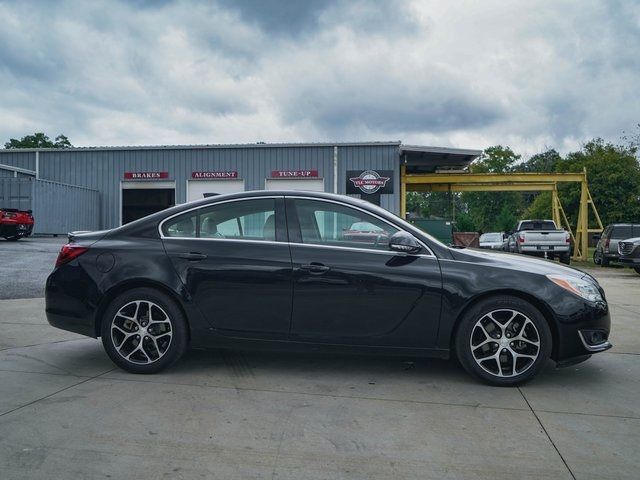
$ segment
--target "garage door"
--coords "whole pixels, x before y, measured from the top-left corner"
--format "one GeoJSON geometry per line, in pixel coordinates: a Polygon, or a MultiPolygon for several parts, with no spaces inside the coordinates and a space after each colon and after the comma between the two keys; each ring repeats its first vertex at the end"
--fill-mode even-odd
{"type": "Polygon", "coordinates": [[[189,180],[187,184],[187,201],[199,200],[211,194],[224,194],[242,192],[245,190],[244,184],[244,180],[189,180]]]}
{"type": "Polygon", "coordinates": [[[121,224],[125,224],[135,220],[165,209],[175,205],[175,181],[142,181],[138,182],[130,181],[125,181],[121,183],[121,224]]]}
{"type": "Polygon", "coordinates": [[[320,178],[314,178],[312,179],[306,178],[304,179],[266,179],[266,190],[296,190],[315,191],[324,192],[324,180],[320,178]]]}

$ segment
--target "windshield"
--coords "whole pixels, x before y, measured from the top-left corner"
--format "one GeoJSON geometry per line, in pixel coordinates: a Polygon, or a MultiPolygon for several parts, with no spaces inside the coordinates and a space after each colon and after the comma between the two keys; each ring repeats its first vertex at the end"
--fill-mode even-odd
{"type": "Polygon", "coordinates": [[[502,235],[499,233],[488,233],[481,235],[479,241],[482,242],[497,242],[502,241],[502,235]]]}

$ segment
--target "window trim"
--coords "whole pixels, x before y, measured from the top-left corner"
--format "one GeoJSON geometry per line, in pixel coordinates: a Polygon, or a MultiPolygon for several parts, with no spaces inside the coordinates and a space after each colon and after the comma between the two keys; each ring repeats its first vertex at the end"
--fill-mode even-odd
{"type": "MultiPolygon", "coordinates": [[[[296,200],[297,199],[308,200],[336,204],[348,208],[353,208],[378,219],[397,230],[407,233],[413,236],[418,242],[428,253],[421,253],[413,256],[421,256],[436,257],[432,250],[420,239],[411,233],[390,221],[376,214],[358,206],[353,205],[330,199],[290,195],[285,195],[284,198],[296,200]]],[[[300,236],[300,242],[289,242],[290,245],[298,245],[318,247],[371,252],[380,253],[390,253],[396,255],[401,255],[401,253],[388,250],[375,249],[371,248],[346,247],[329,245],[325,245],[314,243],[302,243],[302,237],[300,236]]],[[[294,211],[296,219],[297,226],[299,229],[299,222],[297,214],[297,210],[294,211]]]]}
{"type": "MultiPolygon", "coordinates": [[[[232,241],[258,243],[285,244],[289,242],[274,240],[235,239],[221,238],[186,237],[174,236],[165,236],[163,233],[163,227],[164,223],[174,218],[188,213],[192,211],[228,203],[252,200],[267,199],[275,199],[275,206],[274,213],[278,216],[278,209],[277,200],[285,198],[282,196],[274,195],[272,196],[261,196],[241,198],[225,200],[203,204],[182,211],[174,214],[162,220],[158,225],[158,232],[161,240],[169,239],[192,240],[217,241],[232,241]]],[[[196,230],[199,234],[199,225],[196,225],[196,230]]],[[[277,235],[277,221],[276,223],[276,237],[277,235]]]]}
{"type": "MultiPolygon", "coordinates": [[[[158,225],[158,232],[161,240],[170,239],[223,242],[232,242],[279,245],[291,245],[307,247],[325,248],[332,249],[350,251],[358,251],[398,256],[399,255],[409,255],[394,251],[366,248],[348,247],[303,243],[290,240],[290,227],[285,216],[285,231],[287,240],[263,240],[241,239],[212,238],[190,237],[168,237],[163,235],[162,228],[165,222],[191,211],[222,204],[242,201],[246,201],[260,199],[272,199],[276,200],[276,215],[278,215],[278,210],[277,199],[283,200],[283,214],[288,215],[286,203],[287,199],[297,199],[310,200],[335,204],[345,207],[355,209],[372,216],[397,229],[413,236],[424,249],[426,253],[413,254],[412,256],[437,258],[432,249],[423,241],[412,233],[382,217],[361,207],[338,201],[331,199],[320,198],[311,196],[281,195],[268,195],[266,196],[256,196],[217,201],[196,206],[190,208],[174,214],[162,220],[158,225]]],[[[294,213],[297,221],[297,212],[294,213]]]]}

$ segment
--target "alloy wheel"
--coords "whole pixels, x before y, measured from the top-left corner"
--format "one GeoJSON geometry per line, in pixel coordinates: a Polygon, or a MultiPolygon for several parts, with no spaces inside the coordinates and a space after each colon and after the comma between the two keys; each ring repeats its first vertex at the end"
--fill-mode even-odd
{"type": "Polygon", "coordinates": [[[477,364],[486,372],[497,377],[512,377],[522,374],[531,368],[540,354],[540,334],[531,319],[521,312],[511,309],[499,309],[484,314],[474,325],[470,340],[470,346],[472,355],[477,364]]]}
{"type": "Polygon", "coordinates": [[[136,300],[126,304],[118,310],[111,322],[111,338],[116,351],[127,361],[138,364],[148,364],[156,362],[166,354],[170,347],[173,334],[172,322],[166,312],[158,305],[150,301],[142,300],[136,300]]]}

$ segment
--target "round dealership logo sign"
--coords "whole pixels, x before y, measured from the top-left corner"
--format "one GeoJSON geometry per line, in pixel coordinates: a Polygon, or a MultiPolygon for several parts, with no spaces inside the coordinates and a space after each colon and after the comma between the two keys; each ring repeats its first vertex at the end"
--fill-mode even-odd
{"type": "Polygon", "coordinates": [[[350,181],[365,194],[372,194],[378,192],[382,188],[384,188],[386,184],[390,179],[390,177],[381,177],[376,171],[370,170],[366,170],[356,177],[350,178],[350,181]]]}

